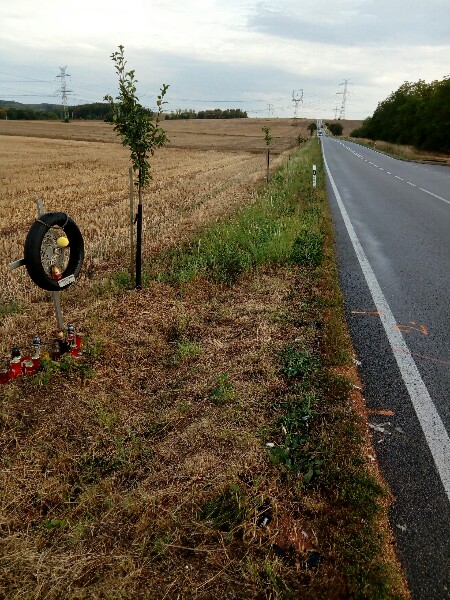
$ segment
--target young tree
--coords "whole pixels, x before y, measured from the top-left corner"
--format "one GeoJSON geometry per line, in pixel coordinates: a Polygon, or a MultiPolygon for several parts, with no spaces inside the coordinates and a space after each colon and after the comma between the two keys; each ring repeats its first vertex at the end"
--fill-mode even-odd
{"type": "Polygon", "coordinates": [[[169,86],[163,83],[157,98],[157,110],[155,119],[142,107],[136,94],[135,70],[126,71],[127,62],[124,57],[124,46],[120,45],[118,50],[111,55],[119,80],[119,94],[116,98],[116,103],[111,95],[106,95],[104,98],[110,105],[114,130],[118,132],[122,139],[122,145],[129,147],[131,160],[134,170],[137,174],[138,200],[138,211],[136,217],[137,230],[136,251],[136,289],[142,289],[142,199],[143,191],[148,185],[152,177],[150,168],[149,157],[154,155],[156,148],[163,147],[168,140],[165,131],[160,125],[165,95],[169,86]]]}

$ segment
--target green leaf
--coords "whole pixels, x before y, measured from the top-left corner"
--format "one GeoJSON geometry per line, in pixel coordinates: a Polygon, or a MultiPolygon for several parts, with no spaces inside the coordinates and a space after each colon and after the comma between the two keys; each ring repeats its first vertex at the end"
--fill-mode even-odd
{"type": "Polygon", "coordinates": [[[311,467],[310,467],[306,474],[303,475],[303,480],[304,478],[305,483],[310,483],[311,480],[314,474],[314,469],[311,467]]]}
{"type": "Polygon", "coordinates": [[[124,46],[120,45],[119,50],[111,54],[111,58],[115,64],[115,68],[119,78],[119,94],[116,98],[117,102],[114,101],[111,95],[107,95],[103,98],[109,103],[112,111],[112,120],[114,124],[114,130],[118,132],[122,139],[122,146],[129,146],[131,162],[138,175],[138,188],[139,192],[148,185],[152,177],[150,169],[149,157],[154,155],[155,149],[164,145],[168,140],[165,132],[159,124],[162,113],[163,100],[169,86],[163,83],[157,102],[158,109],[154,124],[151,120],[152,116],[139,102],[136,85],[135,70],[125,71],[124,46]]]}

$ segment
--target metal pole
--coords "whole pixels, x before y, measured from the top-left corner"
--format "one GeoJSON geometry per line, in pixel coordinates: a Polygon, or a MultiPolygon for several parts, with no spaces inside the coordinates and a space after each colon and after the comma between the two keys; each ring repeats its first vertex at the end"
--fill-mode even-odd
{"type": "Polygon", "coordinates": [[[55,309],[56,319],[59,330],[63,331],[64,329],[64,321],[62,313],[61,304],[60,292],[51,292],[53,299],[54,307],[55,309]]]}
{"type": "Polygon", "coordinates": [[[141,291],[142,287],[142,217],[142,193],[140,188],[139,191],[139,199],[137,217],[137,227],[136,250],[136,289],[141,291]]]}
{"type": "Polygon", "coordinates": [[[134,196],[133,173],[133,169],[131,166],[129,169],[129,186],[130,208],[130,272],[132,277],[134,277],[135,270],[134,259],[134,221],[135,217],[134,212],[134,196]]]}

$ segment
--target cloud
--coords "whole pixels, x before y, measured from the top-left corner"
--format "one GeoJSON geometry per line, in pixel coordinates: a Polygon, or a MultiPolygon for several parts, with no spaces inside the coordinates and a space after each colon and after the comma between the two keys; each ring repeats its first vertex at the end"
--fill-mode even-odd
{"type": "Polygon", "coordinates": [[[266,35],[300,41],[320,42],[343,46],[376,46],[387,43],[391,46],[410,46],[447,44],[449,40],[450,20],[449,4],[447,0],[430,0],[426,2],[413,2],[409,0],[344,0],[334,3],[324,0],[305,0],[300,4],[294,4],[288,0],[281,6],[275,8],[264,3],[259,3],[248,20],[249,29],[266,35]]]}
{"type": "Polygon", "coordinates": [[[58,0],[48,0],[40,5],[30,0],[15,0],[0,16],[2,39],[0,70],[11,76],[0,78],[0,98],[30,98],[29,103],[41,92],[43,101],[48,101],[58,88],[59,66],[66,66],[70,75],[71,103],[101,100],[105,93],[114,93],[117,85],[111,54],[123,43],[129,67],[135,69],[143,102],[151,106],[162,82],[170,84],[168,97],[171,107],[206,108],[209,101],[243,101],[237,105],[256,114],[273,104],[279,117],[293,114],[292,90],[304,89],[303,115],[313,116],[331,115],[342,97],[336,95],[343,79],[351,79],[346,114],[359,118],[369,115],[379,102],[405,81],[440,79],[448,73],[450,14],[449,0],[328,0],[279,0],[275,3],[244,0],[130,0],[122,5],[108,0],[79,0],[65,9],[58,0]]]}

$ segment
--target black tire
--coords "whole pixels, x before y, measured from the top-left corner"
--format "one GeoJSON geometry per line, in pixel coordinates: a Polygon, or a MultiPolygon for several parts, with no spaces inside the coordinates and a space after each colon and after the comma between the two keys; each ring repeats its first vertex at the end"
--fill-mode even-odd
{"type": "Polygon", "coordinates": [[[37,286],[48,291],[60,291],[72,283],[74,278],[61,286],[58,281],[53,280],[48,272],[47,273],[42,263],[41,254],[41,247],[45,236],[51,228],[57,226],[63,230],[69,241],[70,256],[67,265],[61,275],[61,281],[73,274],[75,279],[79,275],[84,259],[84,242],[80,230],[74,221],[64,213],[60,212],[55,212],[42,215],[34,222],[29,231],[25,240],[24,253],[25,265],[30,277],[37,286]]]}

